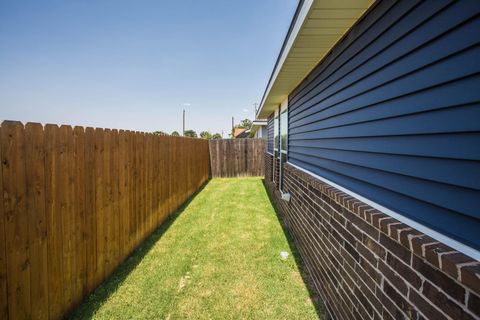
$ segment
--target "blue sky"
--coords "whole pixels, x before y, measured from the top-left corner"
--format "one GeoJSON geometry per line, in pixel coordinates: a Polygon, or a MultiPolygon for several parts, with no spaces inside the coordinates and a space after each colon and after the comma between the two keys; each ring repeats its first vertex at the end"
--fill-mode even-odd
{"type": "Polygon", "coordinates": [[[151,131],[162,130],[169,132],[181,129],[181,116],[184,105],[187,111],[187,129],[229,133],[232,115],[236,120],[245,117],[253,118],[253,103],[260,101],[297,4],[297,0],[187,0],[179,1],[75,0],[43,1],[0,0],[0,119],[151,131]]]}

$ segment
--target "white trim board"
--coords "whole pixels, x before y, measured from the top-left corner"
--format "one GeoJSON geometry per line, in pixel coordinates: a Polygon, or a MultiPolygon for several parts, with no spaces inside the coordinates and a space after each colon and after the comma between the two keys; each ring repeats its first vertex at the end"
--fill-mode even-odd
{"type": "Polygon", "coordinates": [[[283,113],[287,108],[288,110],[288,97],[286,98],[281,102],[280,107],[280,113],[283,113]]]}
{"type": "Polygon", "coordinates": [[[470,247],[437,231],[434,230],[411,219],[389,209],[352,191],[341,186],[327,179],[307,170],[300,167],[287,161],[288,164],[303,172],[312,176],[326,183],[351,196],[380,211],[417,230],[439,241],[464,254],[478,261],[480,260],[480,251],[470,247]]]}
{"type": "Polygon", "coordinates": [[[261,111],[269,94],[272,87],[275,82],[282,67],[301,28],[304,23],[308,13],[313,4],[314,0],[305,0],[301,8],[294,25],[292,31],[287,40],[286,46],[281,54],[280,58],[273,73],[273,75],[265,93],[264,97],[258,110],[257,117],[261,111]]]}

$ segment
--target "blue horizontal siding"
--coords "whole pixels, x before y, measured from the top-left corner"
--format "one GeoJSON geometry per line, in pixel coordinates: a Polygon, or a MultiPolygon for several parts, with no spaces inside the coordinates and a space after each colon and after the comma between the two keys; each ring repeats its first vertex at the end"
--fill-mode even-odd
{"type": "Polygon", "coordinates": [[[409,1],[379,2],[363,18],[289,96],[289,162],[333,181],[355,192],[472,247],[480,249],[480,61],[480,2],[473,0],[454,2],[438,0],[423,2],[409,1]]]}
{"type": "Polygon", "coordinates": [[[274,115],[273,112],[269,118],[268,117],[267,124],[267,151],[271,153],[273,153],[274,133],[274,115]]]}
{"type": "Polygon", "coordinates": [[[313,165],[297,160],[293,163],[305,169],[335,182],[384,206],[426,226],[474,248],[478,248],[478,234],[479,226],[478,219],[470,216],[466,215],[421,201],[387,189],[382,187],[379,187],[364,181],[360,181],[346,175],[334,173],[317,165],[313,165]]]}

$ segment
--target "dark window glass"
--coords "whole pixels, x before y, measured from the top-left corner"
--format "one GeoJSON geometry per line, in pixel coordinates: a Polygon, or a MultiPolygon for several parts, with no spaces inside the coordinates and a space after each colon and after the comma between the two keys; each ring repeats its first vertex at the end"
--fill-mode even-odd
{"type": "Polygon", "coordinates": [[[287,143],[288,123],[288,108],[281,113],[280,120],[281,146],[281,150],[286,152],[287,150],[287,143]]]}
{"type": "Polygon", "coordinates": [[[274,149],[277,149],[278,151],[279,145],[279,119],[277,114],[274,119],[274,149]]]}

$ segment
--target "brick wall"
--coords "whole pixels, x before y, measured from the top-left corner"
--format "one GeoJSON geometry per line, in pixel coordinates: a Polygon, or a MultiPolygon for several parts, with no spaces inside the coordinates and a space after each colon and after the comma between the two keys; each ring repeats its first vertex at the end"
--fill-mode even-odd
{"type": "MultiPolygon", "coordinates": [[[[287,164],[284,168],[284,190],[291,194],[291,202],[280,201],[280,194],[268,175],[265,180],[268,190],[284,223],[289,230],[309,272],[314,288],[323,299],[331,315],[337,319],[480,319],[480,263],[462,254],[325,183],[287,164]]],[[[273,160],[271,155],[266,154],[266,166],[271,165],[273,160]]]]}
{"type": "Polygon", "coordinates": [[[271,185],[274,187],[278,190],[278,183],[280,176],[280,162],[279,158],[274,159],[274,157],[266,152],[265,162],[264,160],[265,166],[265,177],[267,181],[271,183],[274,181],[277,183],[271,185]],[[273,160],[274,162],[275,160],[275,165],[273,168],[273,160]]]}
{"type": "Polygon", "coordinates": [[[273,173],[275,177],[275,185],[277,188],[277,189],[279,188],[280,170],[280,160],[278,157],[274,159],[275,163],[274,173],[273,173]]]}
{"type": "Polygon", "coordinates": [[[265,174],[265,178],[266,182],[271,183],[273,180],[273,156],[267,153],[266,154],[264,163],[265,165],[265,171],[264,169],[265,174]]]}

